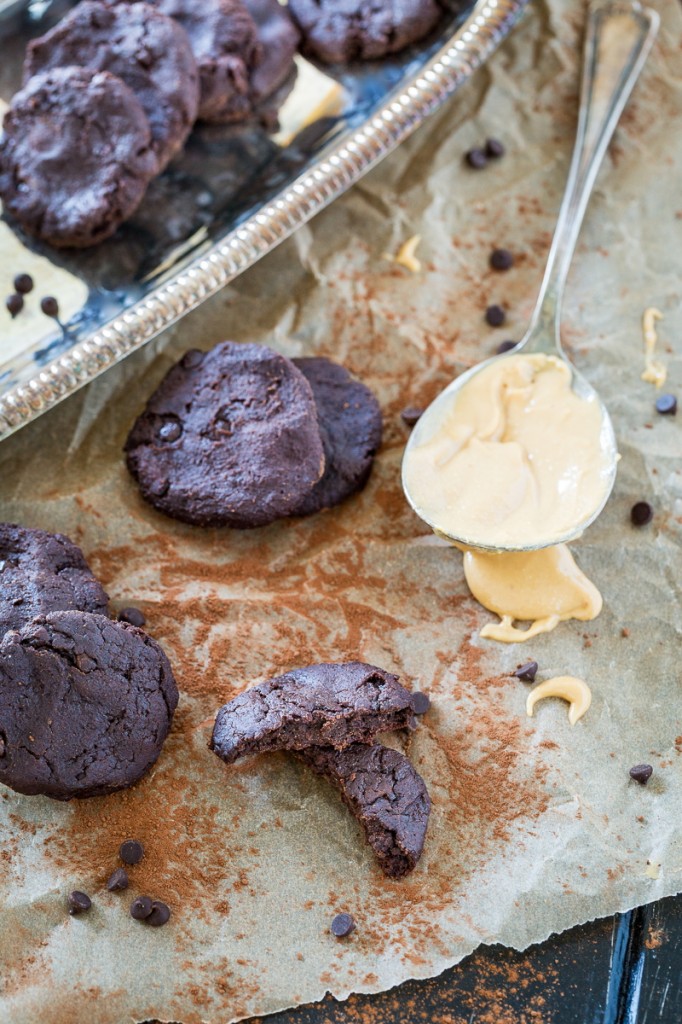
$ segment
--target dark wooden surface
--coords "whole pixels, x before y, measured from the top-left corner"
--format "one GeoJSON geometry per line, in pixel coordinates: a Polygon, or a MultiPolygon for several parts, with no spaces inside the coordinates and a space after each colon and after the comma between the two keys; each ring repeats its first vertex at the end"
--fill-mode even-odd
{"type": "Polygon", "coordinates": [[[373,996],[356,996],[341,1004],[330,998],[321,1003],[265,1017],[266,1024],[448,1024],[682,1024],[682,897],[676,897],[609,919],[576,928],[520,954],[500,947],[485,947],[435,980],[406,983],[393,991],[373,996]]]}

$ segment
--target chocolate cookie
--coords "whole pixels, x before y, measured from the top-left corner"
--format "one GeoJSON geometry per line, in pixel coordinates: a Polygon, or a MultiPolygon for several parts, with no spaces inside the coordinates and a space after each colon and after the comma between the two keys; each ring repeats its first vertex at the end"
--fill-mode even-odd
{"type": "Polygon", "coordinates": [[[78,610],[107,615],[108,595],[93,575],[80,549],[65,536],[0,522],[0,640],[7,631],[20,629],[38,615],[61,610],[78,610]]]}
{"type": "Polygon", "coordinates": [[[304,376],[290,361],[264,346],[223,342],[207,353],[190,350],[168,373],[133,426],[125,446],[128,468],[139,484],[142,497],[168,516],[197,525],[247,528],[265,525],[290,514],[317,482],[324,470],[324,456],[312,392],[304,376]]]}
{"type": "Polygon", "coordinates": [[[70,67],[36,75],[14,97],[4,120],[4,132],[0,147],[0,192],[6,211],[20,223],[28,233],[59,247],[88,247],[110,236],[136,210],[156,169],[148,120],[135,94],[120,79],[106,72],[70,67]]]}
{"type": "Polygon", "coordinates": [[[276,750],[297,750],[314,745],[330,746],[341,749],[355,743],[368,743],[380,732],[404,728],[415,728],[411,694],[398,682],[398,677],[373,666],[358,662],[311,665],[268,680],[249,689],[222,707],[217,714],[210,745],[212,750],[228,764],[247,754],[276,750]]]}
{"type": "MultiPolygon", "coordinates": [[[[227,123],[245,120],[252,113],[251,76],[261,57],[261,47],[255,23],[242,0],[172,0],[147,0],[158,10],[177,21],[188,35],[199,70],[200,88],[199,119],[211,122],[227,123]]],[[[106,0],[110,3],[124,3],[128,0],[106,0]]]]}
{"type": "Polygon", "coordinates": [[[381,443],[382,431],[382,415],[377,400],[368,387],[353,378],[345,368],[325,358],[318,357],[293,360],[311,385],[316,404],[325,456],[325,471],[322,478],[296,508],[293,515],[308,515],[337,505],[364,487],[370,475],[375,455],[381,443]]]}
{"type": "Polygon", "coordinates": [[[284,7],[276,0],[245,0],[245,4],[257,27],[261,56],[251,75],[251,88],[253,104],[258,105],[270,97],[284,84],[295,69],[294,59],[300,40],[300,34],[291,17],[288,8],[284,7]]]}
{"type": "Polygon", "coordinates": [[[110,6],[90,0],[83,0],[52,29],[43,36],[29,43],[24,68],[24,82],[40,71],[74,65],[112,73],[124,81],[137,96],[148,118],[159,173],[183,146],[197,116],[199,101],[199,79],[197,66],[187,34],[176,22],[149,4],[137,3],[110,6]]]}
{"type": "Polygon", "coordinates": [[[296,756],[318,774],[329,780],[339,790],[344,801],[363,828],[367,842],[372,848],[384,873],[390,878],[400,879],[413,870],[422,853],[431,807],[431,802],[425,783],[406,757],[397,751],[378,744],[373,745],[355,744],[342,751],[327,747],[313,747],[297,752],[296,756]]]}
{"type": "Polygon", "coordinates": [[[396,52],[428,35],[434,29],[444,10],[436,0],[289,0],[289,8],[303,35],[303,51],[324,62],[332,63],[374,59],[396,52]]]}
{"type": "Polygon", "coordinates": [[[38,617],[19,632],[9,631],[0,645],[0,782],[26,795],[42,794],[60,800],[106,794],[132,785],[156,762],[169,729],[179,696],[170,666],[160,646],[137,627],[86,612],[66,611],[38,617]]]}

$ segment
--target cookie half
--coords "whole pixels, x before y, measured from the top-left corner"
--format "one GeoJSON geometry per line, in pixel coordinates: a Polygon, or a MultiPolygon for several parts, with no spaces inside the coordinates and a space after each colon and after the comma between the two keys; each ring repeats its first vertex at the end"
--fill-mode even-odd
{"type": "Polygon", "coordinates": [[[359,662],[314,664],[265,681],[247,690],[222,707],[217,714],[211,741],[211,749],[229,765],[247,754],[278,750],[300,750],[313,745],[323,745],[341,749],[355,743],[368,743],[380,732],[415,727],[412,696],[400,683],[397,676],[371,665],[359,662]]]}
{"type": "Polygon", "coordinates": [[[62,610],[77,610],[107,615],[108,595],[92,573],[81,550],[65,536],[9,523],[0,523],[0,638],[9,630],[19,630],[40,614],[62,610]]]}
{"type": "Polygon", "coordinates": [[[207,353],[191,350],[168,372],[133,426],[125,445],[129,470],[138,483],[143,498],[160,511],[178,520],[202,526],[258,527],[289,515],[320,479],[324,469],[324,456],[313,393],[304,375],[289,360],[265,346],[222,343],[207,353]]]}
{"type": "Polygon", "coordinates": [[[377,400],[369,388],[356,379],[343,367],[325,358],[313,357],[292,360],[309,382],[315,399],[325,455],[325,473],[317,485],[305,496],[295,510],[294,515],[309,515],[337,505],[364,487],[371,473],[375,455],[381,443],[382,433],[382,414],[377,400]]]}
{"type": "Polygon", "coordinates": [[[24,66],[24,82],[41,71],[76,65],[98,71],[108,71],[122,79],[136,95],[146,113],[151,130],[152,146],[157,158],[157,171],[161,171],[182,147],[196,119],[199,105],[199,76],[196,62],[188,36],[178,23],[148,3],[119,4],[112,6],[92,0],[83,0],[49,32],[29,43],[24,66]]]}
{"type": "Polygon", "coordinates": [[[36,75],[15,95],[4,120],[4,132],[0,147],[0,193],[5,209],[30,234],[58,247],[88,247],[112,235],[138,206],[157,167],[148,120],[136,95],[122,80],[107,72],[71,66],[36,75]]]}
{"type": "Polygon", "coordinates": [[[18,632],[8,632],[0,645],[0,782],[25,795],[44,795],[60,801],[106,794],[133,785],[156,761],[169,730],[179,695],[168,660],[158,644],[137,627],[86,612],[68,611],[39,617],[18,632]]]}
{"type": "Polygon", "coordinates": [[[363,829],[367,843],[371,846],[385,875],[395,879],[402,878],[413,870],[422,854],[431,808],[431,801],[424,781],[408,759],[402,753],[382,745],[355,744],[341,751],[328,747],[313,747],[296,752],[296,756],[311,769],[334,785],[363,829]]]}

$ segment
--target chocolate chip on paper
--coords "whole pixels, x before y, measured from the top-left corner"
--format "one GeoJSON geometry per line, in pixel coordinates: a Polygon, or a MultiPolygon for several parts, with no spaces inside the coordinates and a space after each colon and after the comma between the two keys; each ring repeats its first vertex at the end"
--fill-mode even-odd
{"type": "Polygon", "coordinates": [[[330,929],[333,935],[337,938],[342,938],[346,937],[352,933],[356,927],[354,917],[348,913],[343,912],[335,916],[331,923],[330,929]]]}
{"type": "Polygon", "coordinates": [[[653,767],[648,764],[638,764],[629,769],[629,773],[630,777],[641,785],[646,785],[653,773],[653,767]]]}
{"type": "Polygon", "coordinates": [[[119,856],[124,863],[131,866],[137,864],[143,859],[144,853],[144,848],[142,843],[136,840],[124,840],[119,849],[119,856]]]}
{"type": "Polygon", "coordinates": [[[152,912],[153,906],[152,898],[142,895],[133,900],[130,906],[130,916],[137,920],[146,920],[152,912]]]}
{"type": "Polygon", "coordinates": [[[129,884],[129,878],[127,872],[122,868],[117,868],[108,879],[106,888],[110,891],[122,891],[128,888],[129,884]]]}
{"type": "Polygon", "coordinates": [[[76,890],[71,892],[68,898],[68,907],[70,915],[75,916],[86,912],[91,909],[92,903],[90,898],[86,893],[76,890]]]}

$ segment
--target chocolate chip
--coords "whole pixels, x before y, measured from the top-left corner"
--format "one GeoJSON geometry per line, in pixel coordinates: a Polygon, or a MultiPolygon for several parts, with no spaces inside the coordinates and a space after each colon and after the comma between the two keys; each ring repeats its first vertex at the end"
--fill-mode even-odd
{"type": "Polygon", "coordinates": [[[523,681],[532,683],[535,680],[538,669],[538,663],[535,661],[530,661],[518,667],[513,674],[514,676],[523,681]]]}
{"type": "Polygon", "coordinates": [[[502,142],[493,138],[491,138],[486,141],[485,150],[486,155],[490,158],[495,159],[503,157],[505,154],[506,150],[502,142]]]}
{"type": "Polygon", "coordinates": [[[505,340],[497,347],[496,352],[498,354],[502,354],[506,352],[510,351],[516,347],[517,342],[510,340],[505,340]]]}
{"type": "Polygon", "coordinates": [[[8,311],[13,319],[20,313],[24,306],[24,300],[21,294],[12,294],[7,297],[5,304],[8,311]]]}
{"type": "Polygon", "coordinates": [[[508,249],[494,249],[490,256],[490,266],[499,271],[505,271],[510,269],[514,263],[514,259],[513,255],[508,249]]]}
{"type": "Polygon", "coordinates": [[[503,325],[506,319],[506,314],[503,308],[498,305],[491,305],[486,310],[485,315],[485,319],[488,324],[493,327],[498,327],[503,325]]]}
{"type": "Polygon", "coordinates": [[[149,484],[149,490],[152,495],[159,497],[162,497],[169,491],[170,483],[168,479],[164,477],[160,477],[149,484]]]}
{"type": "Polygon", "coordinates": [[[156,435],[162,440],[168,442],[174,442],[182,435],[182,425],[176,420],[166,420],[159,428],[156,435]]]}
{"type": "Polygon", "coordinates": [[[106,886],[109,891],[122,891],[128,888],[129,884],[129,880],[127,872],[122,868],[117,868],[111,875],[108,880],[106,886]]]}
{"type": "Polygon", "coordinates": [[[68,902],[69,914],[76,915],[87,912],[91,907],[92,903],[88,895],[80,891],[72,891],[68,898],[68,902]]]}
{"type": "Polygon", "coordinates": [[[153,902],[149,896],[139,896],[130,904],[130,915],[137,920],[146,920],[151,913],[153,906],[153,902]]]}
{"type": "Polygon", "coordinates": [[[127,607],[120,610],[117,617],[119,621],[125,622],[137,627],[142,628],[146,623],[146,617],[140,609],[133,607],[127,607]]]}
{"type": "Polygon", "coordinates": [[[136,865],[141,861],[144,855],[144,847],[139,841],[130,839],[123,842],[119,849],[119,854],[122,861],[128,865],[136,865]]]}
{"type": "Polygon", "coordinates": [[[466,161],[469,166],[474,169],[482,169],[486,167],[488,160],[485,151],[480,148],[473,148],[466,153],[465,158],[466,161]]]}
{"type": "Polygon", "coordinates": [[[342,938],[348,936],[355,928],[355,922],[353,916],[347,913],[340,913],[333,918],[330,928],[333,935],[338,938],[342,938]]]}
{"type": "Polygon", "coordinates": [[[33,278],[28,273],[21,273],[15,276],[13,284],[16,292],[22,295],[30,293],[33,290],[34,284],[33,278]]]}
{"type": "Polygon", "coordinates": [[[411,406],[404,408],[400,414],[403,421],[408,427],[412,427],[417,423],[424,411],[422,408],[411,406]]]}
{"type": "Polygon", "coordinates": [[[413,710],[416,715],[423,715],[429,710],[431,703],[430,698],[426,692],[418,691],[412,695],[412,706],[413,710]]]}
{"type": "Polygon", "coordinates": [[[662,415],[675,415],[677,410],[677,398],[672,394],[662,394],[657,399],[655,405],[657,412],[662,415]]]}
{"type": "Polygon", "coordinates": [[[634,504],[631,509],[630,516],[632,524],[639,527],[646,525],[652,521],[654,513],[652,506],[647,501],[641,501],[634,504]]]}
{"type": "Polygon", "coordinates": [[[57,318],[59,313],[59,306],[57,300],[52,296],[47,296],[42,298],[40,304],[42,312],[47,316],[53,318],[57,318]]]}
{"type": "Polygon", "coordinates": [[[145,923],[153,927],[160,927],[166,924],[170,918],[171,914],[170,908],[164,902],[153,900],[151,910],[145,919],[145,923]]]}
{"type": "Polygon", "coordinates": [[[205,353],[201,351],[192,349],[185,353],[181,360],[181,363],[184,368],[189,369],[198,367],[203,361],[205,353]]]}
{"type": "Polygon", "coordinates": [[[653,767],[648,764],[638,764],[629,769],[629,773],[630,777],[642,785],[646,785],[653,772],[653,767]]]}

